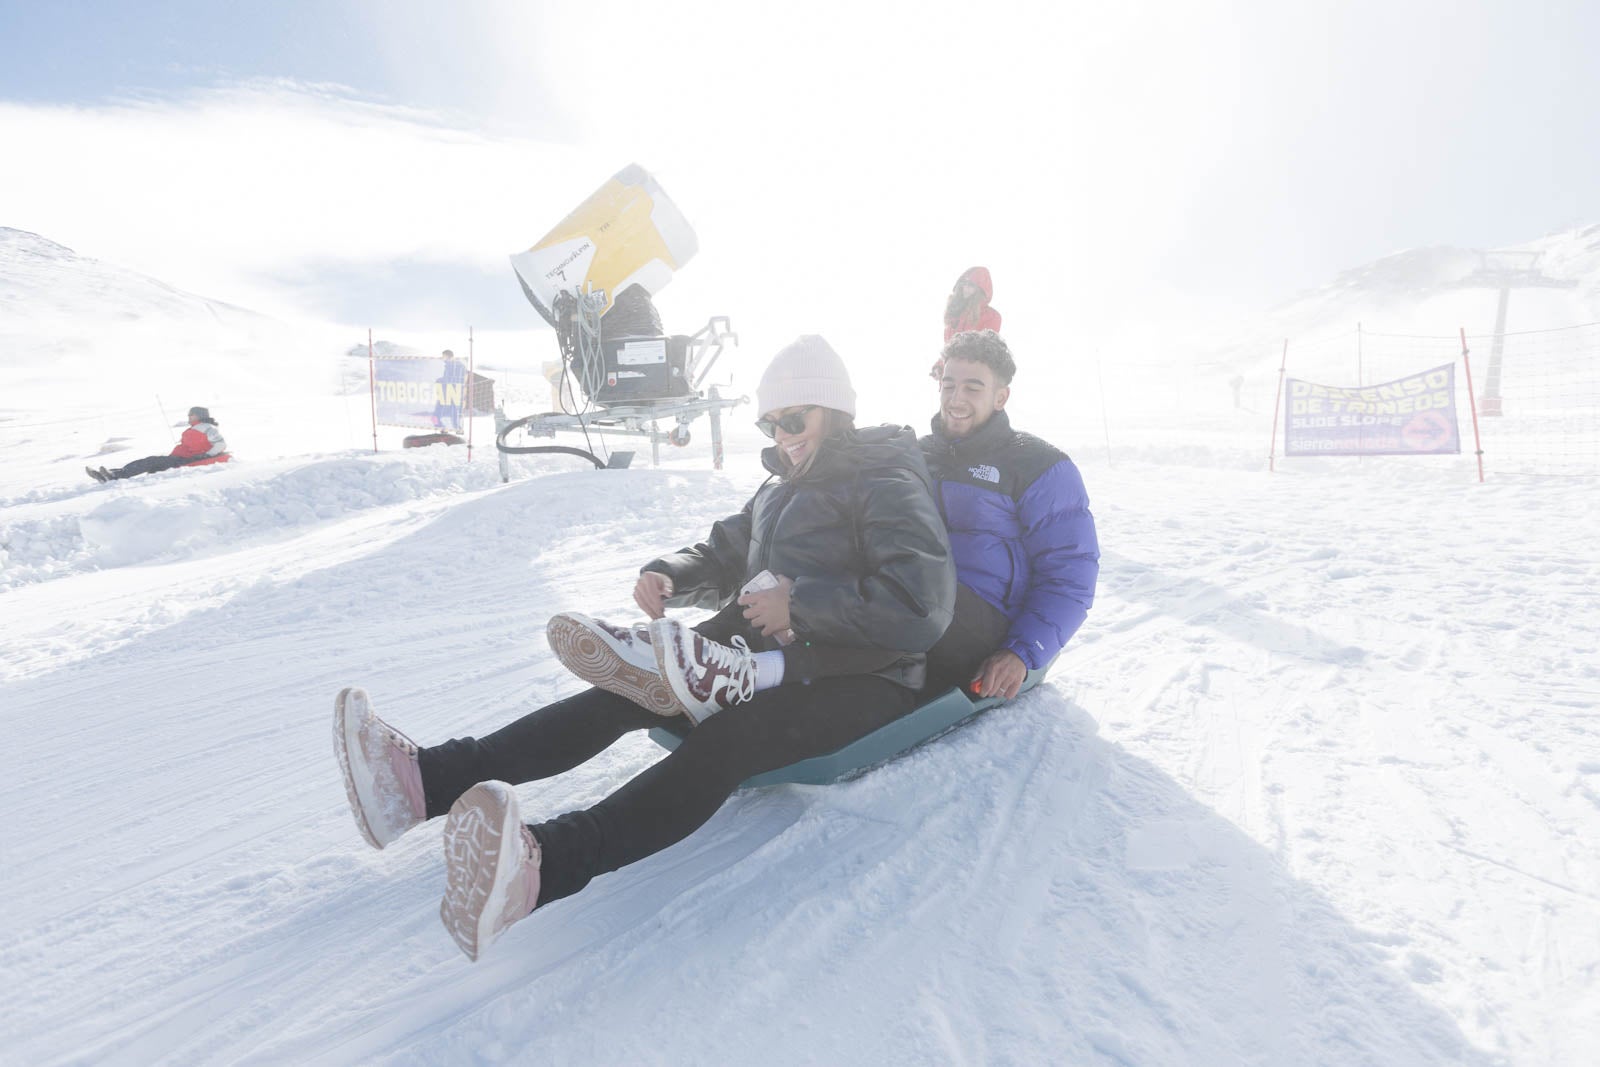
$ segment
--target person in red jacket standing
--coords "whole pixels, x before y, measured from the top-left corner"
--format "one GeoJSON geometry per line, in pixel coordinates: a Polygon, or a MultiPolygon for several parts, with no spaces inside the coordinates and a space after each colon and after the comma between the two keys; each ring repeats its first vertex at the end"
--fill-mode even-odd
{"type": "MultiPolygon", "coordinates": [[[[993,284],[988,268],[976,265],[964,272],[957,281],[947,301],[944,317],[944,341],[949,342],[956,334],[986,330],[1001,331],[1001,314],[989,304],[993,295],[993,284]]],[[[937,380],[943,379],[943,358],[934,363],[930,376],[937,380]]]]}
{"type": "Polygon", "coordinates": [[[227,461],[231,458],[217,424],[205,407],[196,406],[188,410],[189,423],[177,445],[169,455],[144,457],[113,470],[105,468],[86,468],[86,472],[99,482],[122,479],[181,466],[195,466],[227,461]]]}
{"type": "Polygon", "coordinates": [[[993,285],[988,268],[976,266],[963,273],[956,283],[947,301],[944,319],[945,324],[944,339],[947,343],[956,333],[975,332],[990,329],[1000,332],[1002,315],[989,305],[993,295],[993,285]]]}

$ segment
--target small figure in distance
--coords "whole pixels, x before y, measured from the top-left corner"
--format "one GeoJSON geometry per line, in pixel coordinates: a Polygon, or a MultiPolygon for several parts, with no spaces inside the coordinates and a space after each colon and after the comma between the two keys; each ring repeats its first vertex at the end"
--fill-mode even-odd
{"type": "MultiPolygon", "coordinates": [[[[993,295],[993,284],[989,270],[982,266],[975,266],[964,272],[956,282],[947,300],[944,316],[944,340],[947,344],[956,334],[986,330],[1000,331],[1002,319],[1000,313],[990,305],[993,295]]],[[[930,374],[936,381],[942,378],[943,358],[934,364],[930,374]]]]}
{"type": "Polygon", "coordinates": [[[116,469],[86,467],[86,472],[97,481],[104,482],[185,466],[196,466],[229,461],[231,457],[217,424],[206,407],[197,406],[189,408],[188,425],[178,443],[170,454],[140,458],[116,469]]]}
{"type": "Polygon", "coordinates": [[[468,407],[465,401],[465,385],[468,375],[466,365],[457,358],[452,350],[446,348],[440,355],[444,362],[442,375],[437,381],[438,389],[437,400],[431,415],[433,424],[437,429],[457,432],[461,431],[461,421],[468,407]],[[451,403],[451,386],[463,386],[461,398],[458,403],[451,403]]]}

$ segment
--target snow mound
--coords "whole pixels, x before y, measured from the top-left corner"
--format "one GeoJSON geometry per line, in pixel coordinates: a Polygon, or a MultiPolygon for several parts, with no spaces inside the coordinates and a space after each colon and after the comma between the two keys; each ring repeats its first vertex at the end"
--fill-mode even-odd
{"type": "MultiPolygon", "coordinates": [[[[460,451],[439,448],[385,456],[310,457],[304,461],[269,464],[265,471],[252,471],[243,463],[184,468],[71,491],[42,492],[0,504],[0,589],[96,570],[192,559],[284,538],[311,527],[346,520],[364,512],[417,501],[432,500],[499,485],[498,467],[492,462],[464,463],[460,451]]],[[[521,462],[518,471],[537,469],[538,463],[521,462]]]]}

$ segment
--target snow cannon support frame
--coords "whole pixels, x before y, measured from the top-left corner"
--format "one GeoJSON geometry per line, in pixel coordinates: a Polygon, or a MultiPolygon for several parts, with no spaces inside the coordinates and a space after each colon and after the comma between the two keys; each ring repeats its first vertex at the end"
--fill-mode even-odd
{"type": "Polygon", "coordinates": [[[702,415],[710,415],[713,467],[723,467],[722,412],[747,402],[747,396],[723,397],[716,386],[705,386],[706,379],[726,349],[739,343],[727,316],[713,316],[701,330],[686,337],[627,337],[628,344],[657,345],[664,359],[668,344],[682,349],[682,366],[671,365],[669,373],[682,382],[662,389],[664,396],[612,399],[616,370],[607,369],[616,352],[608,354],[600,323],[604,294],[588,293],[579,296],[563,293],[557,305],[563,313],[557,328],[562,357],[558,399],[562,407],[582,396],[578,411],[553,411],[511,420],[497,409],[496,429],[502,481],[509,481],[508,454],[572,453],[589,459],[599,468],[626,466],[626,462],[608,464],[588,450],[559,445],[511,445],[506,438],[518,431],[526,437],[554,437],[557,432],[605,433],[644,437],[650,441],[653,465],[659,465],[662,443],[684,448],[690,441],[690,425],[702,415]]]}

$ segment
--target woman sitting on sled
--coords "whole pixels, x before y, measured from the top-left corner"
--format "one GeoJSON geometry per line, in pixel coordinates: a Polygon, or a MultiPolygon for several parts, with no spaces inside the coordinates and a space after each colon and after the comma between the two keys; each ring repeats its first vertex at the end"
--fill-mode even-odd
{"type": "Polygon", "coordinates": [[[836,750],[913,710],[923,678],[925,653],[947,628],[956,581],[946,534],[915,433],[906,427],[854,428],[855,393],[841,359],[820,336],[804,336],[777,354],[757,387],[761,429],[775,441],[761,456],[771,476],[740,513],[716,523],[705,541],[645,565],[633,596],[651,622],[620,626],[570,613],[552,618],[547,635],[560,661],[596,687],[546,706],[489,735],[420,748],[377,717],[364,690],[346,688],[337,698],[333,739],[357,823],[366,840],[379,849],[427,820],[449,813],[444,832],[447,883],[440,916],[456,943],[474,960],[497,935],[544,904],[580,891],[593,877],[638,861],[688,836],[710,818],[742,781],[763,772],[836,750]],[[677,748],[593,807],[525,825],[513,786],[554,776],[584,763],[630,731],[648,729],[677,714],[695,724],[677,748]],[[664,615],[670,605],[721,608],[694,629],[664,615]]]}

